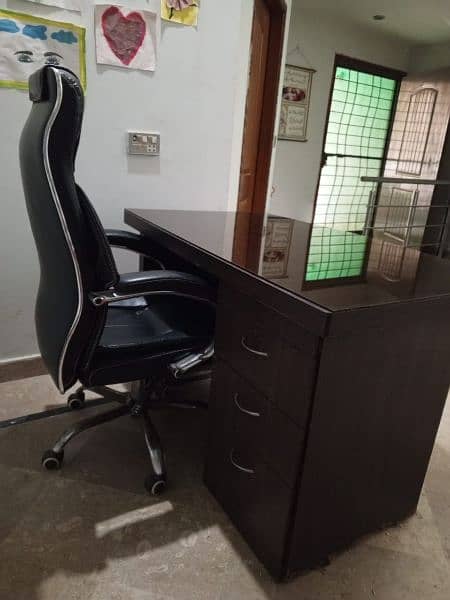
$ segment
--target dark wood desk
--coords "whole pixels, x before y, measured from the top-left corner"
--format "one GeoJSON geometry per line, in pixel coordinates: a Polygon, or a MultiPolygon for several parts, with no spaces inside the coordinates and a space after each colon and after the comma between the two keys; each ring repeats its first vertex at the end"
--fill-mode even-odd
{"type": "Polygon", "coordinates": [[[125,210],[125,221],[148,238],[149,249],[163,257],[167,267],[199,272],[218,286],[215,369],[210,402],[210,429],[204,481],[268,570],[279,579],[325,563],[332,553],[349,545],[356,538],[406,518],[416,509],[450,382],[450,263],[411,249],[401,253],[389,248],[390,265],[383,264],[384,248],[377,239],[344,236],[342,249],[328,231],[321,230],[321,257],[314,257],[311,248],[317,233],[309,224],[292,221],[288,265],[284,278],[270,279],[261,275],[264,264],[254,258],[263,246],[263,224],[259,218],[249,218],[244,227],[235,225],[235,214],[180,211],[125,210]],[[233,259],[233,249],[247,235],[250,258],[233,259]],[[352,249],[363,242],[363,253],[357,261],[352,249]],[[392,256],[398,256],[401,264],[392,265],[392,256]],[[350,243],[351,258],[346,257],[350,243]]]}

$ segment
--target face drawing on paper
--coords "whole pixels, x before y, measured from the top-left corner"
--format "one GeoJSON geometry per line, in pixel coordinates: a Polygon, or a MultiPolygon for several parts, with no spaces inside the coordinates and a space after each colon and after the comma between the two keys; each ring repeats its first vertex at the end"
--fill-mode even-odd
{"type": "Polygon", "coordinates": [[[14,18],[0,18],[0,81],[27,82],[29,75],[44,65],[63,65],[78,74],[80,73],[80,42],[76,32],[60,27],[65,24],[47,22],[37,23],[26,20],[27,15],[23,15],[24,19],[14,18]]]}
{"type": "MultiPolygon", "coordinates": [[[[57,32],[51,32],[47,26],[41,25],[32,25],[28,24],[20,29],[19,24],[12,21],[8,25],[9,31],[13,31],[13,24],[17,27],[14,45],[11,49],[11,53],[14,47],[17,47],[13,54],[17,61],[23,64],[28,64],[33,63],[33,71],[45,64],[59,65],[64,63],[64,48],[71,44],[77,44],[78,41],[73,32],[61,30],[57,32]],[[55,50],[49,50],[50,46],[54,46],[55,50]]],[[[5,20],[0,20],[0,40],[2,31],[7,31],[5,28],[5,20]]]]}
{"type": "Polygon", "coordinates": [[[17,57],[18,62],[25,63],[33,63],[37,62],[39,63],[53,65],[58,66],[63,62],[64,58],[63,56],[55,52],[44,52],[42,56],[38,54],[35,55],[32,51],[26,50],[15,51],[14,55],[17,57]]]}

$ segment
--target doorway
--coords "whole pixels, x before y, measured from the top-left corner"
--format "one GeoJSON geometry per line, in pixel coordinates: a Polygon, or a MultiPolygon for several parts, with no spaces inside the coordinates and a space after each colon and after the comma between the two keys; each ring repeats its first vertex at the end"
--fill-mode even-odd
{"type": "Polygon", "coordinates": [[[259,259],[259,249],[248,243],[253,214],[258,217],[256,221],[261,222],[265,212],[274,134],[284,36],[284,32],[287,8],[284,0],[255,0],[251,35],[249,69],[240,172],[234,245],[233,250],[233,259],[243,266],[253,263],[259,259]]]}
{"type": "Polygon", "coordinates": [[[323,146],[321,171],[317,189],[311,241],[312,250],[308,259],[306,281],[338,279],[343,277],[358,278],[363,274],[366,260],[367,239],[354,234],[362,233],[367,225],[371,207],[375,201],[372,183],[360,181],[362,176],[379,177],[383,171],[400,82],[405,73],[337,54],[336,58],[323,146]]]}
{"type": "Polygon", "coordinates": [[[432,72],[409,75],[402,80],[383,177],[392,181],[384,181],[379,187],[380,206],[378,206],[373,221],[376,228],[386,239],[395,241],[405,246],[430,251],[434,253],[438,250],[442,231],[443,219],[439,208],[448,204],[449,187],[448,182],[450,170],[447,160],[444,160],[448,143],[448,128],[450,113],[450,68],[432,72]]]}
{"type": "Polygon", "coordinates": [[[361,61],[338,55],[335,61],[335,67],[323,149],[322,168],[317,191],[314,223],[351,231],[361,231],[365,225],[371,187],[370,183],[361,181],[362,176],[379,177],[384,167],[387,147],[400,81],[405,74],[361,61]]]}

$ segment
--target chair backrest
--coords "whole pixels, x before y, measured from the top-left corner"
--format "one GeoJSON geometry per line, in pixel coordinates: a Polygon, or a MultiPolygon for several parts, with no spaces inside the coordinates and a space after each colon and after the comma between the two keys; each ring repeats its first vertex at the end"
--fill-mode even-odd
{"type": "Polygon", "coordinates": [[[63,67],[46,66],[29,77],[29,94],[33,105],[20,139],[20,164],[27,209],[40,263],[40,280],[35,309],[36,328],[39,348],[47,368],[61,393],[74,384],[80,371],[89,361],[100,337],[106,316],[106,308],[93,307],[88,297],[89,292],[110,287],[116,283],[118,276],[113,257],[103,229],[94,209],[85,195],[75,182],[74,163],[80,136],[84,104],[83,90],[77,76],[63,67]]]}

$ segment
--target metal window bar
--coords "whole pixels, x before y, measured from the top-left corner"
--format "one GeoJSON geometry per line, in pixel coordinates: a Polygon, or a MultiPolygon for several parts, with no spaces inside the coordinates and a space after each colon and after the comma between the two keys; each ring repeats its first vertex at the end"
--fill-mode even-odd
{"type": "Polygon", "coordinates": [[[450,180],[436,180],[430,179],[410,178],[382,177],[363,176],[359,179],[363,182],[369,182],[381,184],[386,183],[408,184],[417,185],[449,186],[450,186],[450,180]]]}

